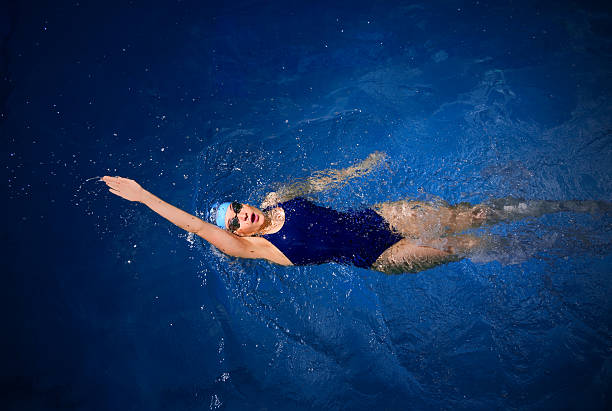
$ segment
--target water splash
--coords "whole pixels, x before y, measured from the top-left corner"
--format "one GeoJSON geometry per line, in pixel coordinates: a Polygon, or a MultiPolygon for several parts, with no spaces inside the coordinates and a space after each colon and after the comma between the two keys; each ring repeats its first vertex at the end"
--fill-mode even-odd
{"type": "Polygon", "coordinates": [[[75,202],[74,205],[76,206],[80,206],[80,201],[78,198],[78,196],[85,185],[87,183],[90,181],[95,180],[99,181],[102,177],[103,176],[96,176],[94,177],[88,178],[83,181],[76,190],[74,194],[73,193],[73,198],[75,202]]]}

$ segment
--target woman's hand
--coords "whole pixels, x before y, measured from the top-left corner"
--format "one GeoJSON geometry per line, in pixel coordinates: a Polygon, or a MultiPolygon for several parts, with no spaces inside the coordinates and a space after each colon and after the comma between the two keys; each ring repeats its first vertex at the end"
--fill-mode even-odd
{"type": "Polygon", "coordinates": [[[131,201],[135,201],[142,202],[145,191],[138,183],[133,180],[121,177],[104,176],[101,180],[105,182],[109,188],[110,192],[127,200],[131,201]]]}

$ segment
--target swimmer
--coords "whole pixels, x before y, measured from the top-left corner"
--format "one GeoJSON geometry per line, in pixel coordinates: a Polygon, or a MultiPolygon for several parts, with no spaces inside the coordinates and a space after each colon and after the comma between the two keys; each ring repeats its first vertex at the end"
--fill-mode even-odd
{"type": "Polygon", "coordinates": [[[177,226],[202,238],[227,255],[243,258],[264,259],[283,266],[319,264],[333,262],[377,270],[386,273],[416,272],[463,258],[472,250],[482,244],[478,237],[459,233],[487,224],[562,211],[590,212],[588,202],[564,202],[538,201],[537,208],[513,199],[492,205],[471,205],[465,202],[454,206],[443,203],[430,203],[415,201],[385,202],[363,210],[342,212],[315,204],[302,196],[341,186],[351,179],[367,174],[386,159],[385,153],[375,152],[359,164],[340,170],[330,170],[268,194],[259,208],[235,201],[216,204],[210,212],[210,223],[171,205],[146,190],[133,180],[127,178],[106,176],[102,178],[111,193],[128,200],[142,203],[177,226]]]}

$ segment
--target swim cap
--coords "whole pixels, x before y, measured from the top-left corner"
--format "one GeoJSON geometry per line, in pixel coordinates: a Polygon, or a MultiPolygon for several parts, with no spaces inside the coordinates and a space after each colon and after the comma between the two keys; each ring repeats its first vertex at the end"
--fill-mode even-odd
{"type": "Polygon", "coordinates": [[[226,230],[226,223],[225,219],[226,213],[231,203],[229,202],[225,202],[223,203],[215,203],[210,210],[210,216],[209,220],[214,223],[219,227],[226,230]]]}

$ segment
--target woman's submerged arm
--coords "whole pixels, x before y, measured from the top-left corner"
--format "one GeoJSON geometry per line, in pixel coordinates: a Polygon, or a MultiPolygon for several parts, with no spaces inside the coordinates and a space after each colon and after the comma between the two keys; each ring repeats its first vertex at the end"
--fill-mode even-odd
{"type": "Polygon", "coordinates": [[[337,170],[333,169],[317,172],[312,176],[305,179],[284,187],[275,192],[268,193],[261,206],[263,208],[269,207],[281,202],[287,201],[298,196],[317,193],[326,190],[334,188],[338,188],[345,184],[351,179],[363,176],[371,172],[377,165],[382,164],[387,157],[386,153],[376,151],[368,156],[366,159],[359,163],[346,168],[337,170]]]}
{"type": "Polygon", "coordinates": [[[194,233],[210,243],[221,251],[232,256],[246,258],[263,258],[270,259],[267,255],[265,247],[249,239],[236,236],[212,224],[206,222],[164,201],[141,187],[136,181],[125,178],[105,176],[101,179],[110,187],[109,191],[125,199],[142,203],[161,216],[186,231],[194,233]]]}

